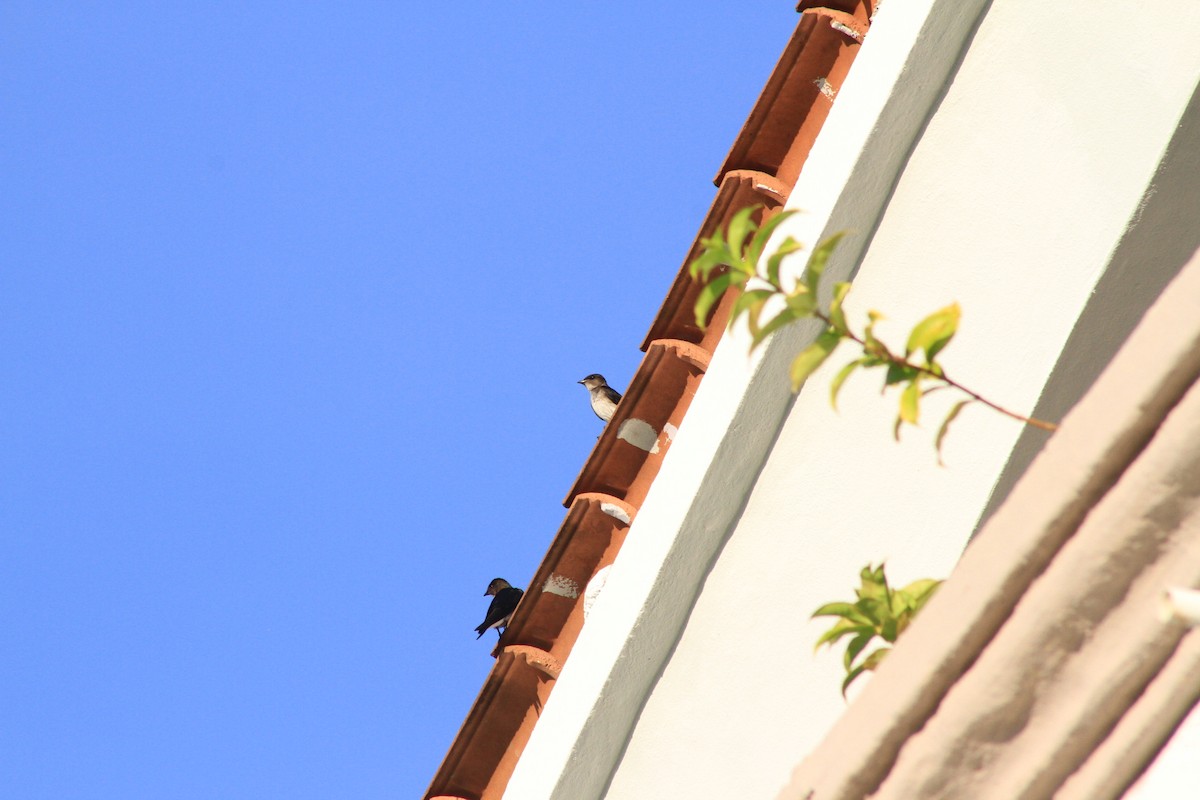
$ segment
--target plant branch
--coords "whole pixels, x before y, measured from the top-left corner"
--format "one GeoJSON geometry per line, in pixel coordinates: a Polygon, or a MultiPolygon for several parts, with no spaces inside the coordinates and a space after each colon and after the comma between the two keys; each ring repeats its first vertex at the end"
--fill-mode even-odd
{"type": "Polygon", "coordinates": [[[819,310],[813,310],[812,315],[830,327],[863,347],[865,352],[882,358],[901,367],[911,369],[934,378],[962,392],[977,401],[998,412],[1015,420],[1049,432],[1057,431],[1058,426],[1053,423],[1033,417],[1025,416],[999,405],[947,376],[944,372],[935,371],[926,366],[909,361],[892,353],[884,347],[873,347],[847,327],[839,328],[826,314],[819,310]]]}
{"type": "Polygon", "coordinates": [[[789,236],[768,256],[765,247],[781,223],[795,211],[782,211],[760,225],[754,219],[756,205],[739,210],[728,224],[726,235],[719,229],[702,241],[704,251],[688,267],[692,276],[704,284],[694,306],[696,324],[703,329],[717,303],[728,291],[738,291],[727,321],[731,328],[742,315],[747,316],[752,352],[777,330],[802,319],[819,319],[825,326],[812,343],[793,358],[788,373],[793,393],[835,352],[841,340],[849,339],[861,348],[862,355],[843,366],[830,383],[830,400],[835,408],[841,387],[854,370],[887,367],[883,387],[902,386],[893,434],[899,440],[903,424],[918,425],[922,398],[933,391],[951,387],[966,396],[950,406],[935,436],[934,445],[940,465],[942,444],[951,424],[965,406],[978,402],[1011,419],[1047,431],[1057,431],[1057,424],[1011,411],[948,377],[936,358],[956,335],[962,312],[956,301],[930,314],[915,325],[909,335],[902,356],[894,353],[874,333],[874,326],[883,316],[874,310],[866,312],[869,320],[861,336],[850,329],[843,306],[852,284],[845,281],[835,282],[828,308],[820,307],[817,299],[825,269],[845,232],[836,233],[814,246],[802,273],[790,289],[784,289],[780,271],[786,258],[804,249],[803,245],[789,236]],[[768,303],[776,297],[785,302],[764,315],[768,303]],[[909,360],[923,352],[923,364],[909,360]]]}

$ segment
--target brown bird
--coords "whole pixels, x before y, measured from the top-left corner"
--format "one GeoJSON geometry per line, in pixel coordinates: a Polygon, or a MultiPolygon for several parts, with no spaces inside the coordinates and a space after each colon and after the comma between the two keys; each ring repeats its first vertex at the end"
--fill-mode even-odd
{"type": "Polygon", "coordinates": [[[595,414],[606,422],[611,419],[622,397],[620,393],[608,386],[605,379],[602,375],[594,373],[577,382],[583,385],[589,390],[591,407],[595,414]]]}

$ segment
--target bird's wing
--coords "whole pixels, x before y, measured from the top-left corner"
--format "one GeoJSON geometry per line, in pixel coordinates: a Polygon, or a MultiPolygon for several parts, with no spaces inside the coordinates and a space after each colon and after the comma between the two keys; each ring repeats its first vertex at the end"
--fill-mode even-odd
{"type": "Polygon", "coordinates": [[[620,402],[622,395],[607,385],[599,388],[605,397],[615,404],[620,402]]]}
{"type": "Polygon", "coordinates": [[[500,592],[497,597],[497,601],[503,600],[503,607],[506,614],[511,613],[516,607],[520,601],[523,595],[523,590],[516,588],[508,588],[500,592]]]}
{"type": "Polygon", "coordinates": [[[523,594],[523,590],[510,587],[501,590],[495,595],[489,606],[483,622],[476,629],[480,637],[489,629],[496,626],[509,617],[518,604],[523,594]]]}
{"type": "Polygon", "coordinates": [[[490,603],[481,627],[488,627],[503,616],[501,609],[502,605],[501,601],[502,591],[494,597],[490,603]]]}
{"type": "MultiPolygon", "coordinates": [[[[511,613],[511,607],[508,606],[508,593],[512,591],[511,589],[502,589],[493,598],[489,606],[484,620],[476,630],[481,633],[494,626],[509,613],[511,613]]],[[[515,602],[511,605],[515,608],[515,602]]]]}

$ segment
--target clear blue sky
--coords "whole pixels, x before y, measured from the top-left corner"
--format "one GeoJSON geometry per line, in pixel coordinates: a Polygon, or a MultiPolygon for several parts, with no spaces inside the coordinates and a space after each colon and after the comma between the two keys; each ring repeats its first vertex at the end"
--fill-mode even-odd
{"type": "Polygon", "coordinates": [[[638,347],[715,193],[710,182],[797,21],[793,3],[389,2],[84,3],[41,0],[0,6],[0,764],[5,799],[409,798],[423,792],[489,671],[494,634],[476,641],[487,581],[500,575],[524,586],[566,513],[560,504],[601,429],[576,381],[597,370],[622,390],[641,359],[638,347]]]}

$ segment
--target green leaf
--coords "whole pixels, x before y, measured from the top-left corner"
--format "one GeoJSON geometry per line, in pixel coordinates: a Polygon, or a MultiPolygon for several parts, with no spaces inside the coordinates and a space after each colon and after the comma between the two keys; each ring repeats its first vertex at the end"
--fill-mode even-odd
{"type": "Polygon", "coordinates": [[[850,362],[841,369],[834,378],[831,383],[831,395],[830,393],[831,405],[837,411],[837,398],[842,386],[853,371],[864,363],[865,359],[861,358],[850,362]]]}
{"type": "Polygon", "coordinates": [[[785,300],[788,307],[798,316],[810,316],[816,307],[816,297],[808,291],[806,287],[802,285],[797,285],[792,293],[786,295],[785,300]]]}
{"type": "Polygon", "coordinates": [[[793,393],[798,392],[801,386],[805,381],[832,353],[840,342],[842,337],[838,332],[827,329],[817,336],[814,343],[804,350],[793,360],[790,370],[790,380],[793,393]]]}
{"type": "Polygon", "coordinates": [[[717,276],[701,290],[694,307],[696,323],[702,329],[706,329],[709,314],[713,307],[737,277],[733,272],[726,272],[717,276]]]}
{"type": "Polygon", "coordinates": [[[768,219],[757,231],[746,251],[746,259],[756,265],[768,241],[775,230],[781,223],[798,212],[796,209],[782,211],[768,219]]]}
{"type": "Polygon", "coordinates": [[[842,602],[834,602],[823,605],[811,614],[811,618],[823,616],[831,616],[848,617],[857,612],[853,604],[842,602]]]}
{"type": "Polygon", "coordinates": [[[830,306],[830,312],[829,316],[833,327],[838,330],[844,332],[848,332],[848,326],[844,314],[843,307],[844,301],[852,285],[847,282],[838,282],[834,284],[833,297],[830,306]]]}
{"type": "Polygon", "coordinates": [[[910,384],[904,390],[900,399],[900,417],[906,422],[913,425],[917,425],[919,416],[919,407],[921,395],[919,381],[914,378],[910,384]]]}
{"type": "Polygon", "coordinates": [[[735,302],[731,311],[729,321],[731,326],[742,313],[748,310],[751,312],[751,328],[757,328],[757,321],[758,313],[767,300],[775,294],[772,290],[764,289],[744,291],[735,302]]]}
{"type": "Polygon", "coordinates": [[[846,651],[844,655],[844,667],[848,670],[852,669],[853,662],[859,654],[875,636],[873,629],[871,632],[861,633],[848,643],[846,651]]]}
{"type": "Polygon", "coordinates": [[[857,624],[849,620],[841,620],[824,633],[817,641],[814,651],[824,644],[834,645],[841,638],[852,633],[858,635],[867,634],[875,636],[875,627],[870,625],[857,624]]]}
{"type": "MultiPolygon", "coordinates": [[[[858,625],[873,626],[874,622],[860,611],[853,603],[837,602],[824,605],[812,614],[811,618],[815,619],[819,616],[834,616],[841,617],[843,622],[858,625]]],[[[842,622],[838,622],[834,627],[838,627],[842,622]]]]}
{"type": "Polygon", "coordinates": [[[895,642],[898,635],[898,623],[897,619],[893,617],[883,621],[880,634],[887,642],[895,642]]]}
{"type": "Polygon", "coordinates": [[[842,231],[834,234],[818,244],[808,262],[802,281],[816,295],[819,282],[829,259],[842,238],[846,235],[847,231],[842,231]]]}
{"type": "Polygon", "coordinates": [[[908,606],[915,611],[920,610],[936,592],[944,582],[943,580],[926,578],[915,581],[899,591],[905,596],[908,606]]]}
{"type": "Polygon", "coordinates": [[[864,349],[867,354],[890,360],[890,352],[886,346],[874,334],[874,328],[876,323],[886,317],[878,311],[868,310],[868,317],[869,321],[864,331],[864,349]]]}
{"type": "Polygon", "coordinates": [[[767,279],[773,286],[780,287],[780,282],[779,276],[782,260],[789,255],[803,249],[803,245],[801,243],[789,236],[784,241],[776,251],[768,258],[767,267],[767,279]]]}
{"type": "Polygon", "coordinates": [[[939,466],[945,466],[942,457],[942,447],[944,439],[948,432],[950,425],[960,413],[963,408],[971,403],[975,402],[973,398],[956,403],[950,410],[938,429],[935,439],[935,449],[937,456],[939,466]]]}
{"type": "Polygon", "coordinates": [[[876,627],[882,625],[884,621],[890,613],[886,599],[882,597],[862,597],[854,604],[857,610],[871,622],[876,627]]]}
{"type": "Polygon", "coordinates": [[[730,252],[718,232],[712,237],[702,241],[703,252],[689,265],[689,272],[693,279],[707,281],[712,271],[720,267],[728,267],[730,261],[736,260],[730,252]]]}
{"type": "Polygon", "coordinates": [[[860,665],[848,673],[841,686],[841,691],[844,698],[849,687],[860,675],[868,669],[865,665],[860,665]]]}
{"type": "Polygon", "coordinates": [[[868,563],[865,567],[860,570],[860,580],[862,584],[862,592],[867,593],[871,596],[882,597],[887,593],[887,580],[885,572],[885,562],[881,562],[879,566],[875,567],[868,563]]]}
{"type": "Polygon", "coordinates": [[[734,215],[727,227],[727,238],[730,250],[735,254],[741,254],[746,237],[749,233],[758,227],[751,218],[761,206],[756,204],[741,209],[734,215]]]}
{"type": "Polygon", "coordinates": [[[933,361],[938,353],[947,345],[956,332],[961,315],[961,309],[956,302],[928,316],[914,327],[910,334],[906,348],[906,357],[919,350],[925,350],[927,361],[933,361]]]}
{"type": "Polygon", "coordinates": [[[856,589],[859,597],[886,597],[888,593],[888,577],[884,571],[886,564],[881,561],[880,565],[876,566],[867,565],[858,571],[858,579],[863,585],[862,589],[856,589]]]}
{"type": "Polygon", "coordinates": [[[865,672],[874,670],[885,657],[891,648],[886,647],[882,647],[872,652],[858,667],[848,673],[842,684],[841,690],[844,698],[849,687],[859,676],[865,672]]]}
{"type": "Polygon", "coordinates": [[[752,331],[753,337],[751,347],[751,351],[758,347],[764,340],[774,332],[785,325],[798,319],[803,315],[797,314],[792,308],[784,308],[778,315],[756,331],[752,331]]]}
{"type": "Polygon", "coordinates": [[[706,281],[710,272],[719,264],[714,251],[706,248],[702,251],[700,255],[691,262],[688,269],[689,273],[693,280],[702,281],[706,281]]]}
{"type": "Polygon", "coordinates": [[[914,379],[919,373],[915,369],[892,361],[889,365],[885,379],[885,388],[893,385],[914,379]]]}
{"type": "Polygon", "coordinates": [[[879,664],[883,661],[890,652],[892,648],[888,647],[881,647],[874,651],[862,662],[862,666],[867,670],[873,670],[877,668],[879,664]]]}

